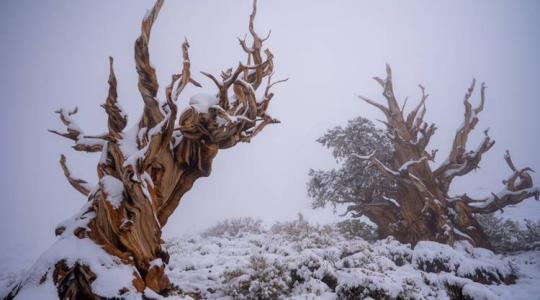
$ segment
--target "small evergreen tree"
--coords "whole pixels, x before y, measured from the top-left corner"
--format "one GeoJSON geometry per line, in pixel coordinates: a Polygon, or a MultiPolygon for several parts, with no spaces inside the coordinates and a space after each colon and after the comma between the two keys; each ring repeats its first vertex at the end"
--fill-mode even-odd
{"type": "Polygon", "coordinates": [[[335,210],[339,205],[348,205],[347,211],[353,211],[357,206],[378,201],[384,202],[385,197],[389,196],[389,192],[395,188],[395,184],[392,179],[383,175],[378,170],[369,167],[368,161],[358,159],[356,155],[367,155],[376,151],[383,162],[390,163],[392,146],[384,131],[378,128],[369,119],[358,117],[349,121],[345,127],[338,126],[329,130],[321,137],[317,141],[326,147],[332,150],[332,155],[340,165],[337,169],[325,170],[309,170],[308,194],[313,199],[312,208],[320,208],[330,204],[335,210]]]}

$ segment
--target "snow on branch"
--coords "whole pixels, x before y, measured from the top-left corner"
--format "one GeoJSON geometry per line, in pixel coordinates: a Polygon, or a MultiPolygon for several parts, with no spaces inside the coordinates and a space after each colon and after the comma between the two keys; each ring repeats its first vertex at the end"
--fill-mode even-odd
{"type": "Polygon", "coordinates": [[[150,166],[160,151],[164,148],[168,148],[173,135],[174,128],[177,114],[177,107],[176,102],[179,96],[186,86],[190,83],[200,88],[200,84],[191,78],[190,63],[188,50],[189,46],[187,39],[182,44],[182,51],[183,61],[181,73],[172,75],[170,84],[166,88],[165,92],[166,96],[166,103],[164,107],[166,111],[166,114],[161,121],[147,131],[146,136],[148,143],[145,147],[144,156],[142,160],[142,168],[143,170],[150,166]],[[175,86],[176,81],[179,83],[175,86]]]}
{"type": "Polygon", "coordinates": [[[220,149],[230,148],[239,142],[249,142],[269,124],[280,123],[277,119],[273,118],[267,114],[269,104],[274,95],[271,91],[271,87],[288,80],[284,79],[273,82],[272,78],[274,71],[273,55],[269,49],[263,49],[263,43],[268,37],[262,38],[254,31],[254,23],[256,12],[256,1],[254,1],[249,23],[249,32],[253,40],[251,47],[247,45],[246,39],[239,39],[241,47],[247,55],[247,63],[239,62],[235,70],[231,68],[221,72],[221,78],[206,72],[200,72],[212,81],[217,88],[217,104],[210,100],[203,110],[198,110],[196,106],[185,111],[180,118],[180,130],[185,139],[195,140],[203,136],[208,138],[213,143],[218,144],[220,149]],[[266,86],[261,102],[256,98],[256,91],[266,80],[266,86]],[[232,89],[233,96],[229,95],[232,89]]]}
{"type": "MultiPolygon", "coordinates": [[[[485,91],[486,87],[484,83],[481,84],[480,96],[481,95],[480,103],[477,107],[473,109],[470,100],[475,87],[476,81],[474,78],[464,97],[464,119],[462,124],[456,132],[448,159],[435,172],[438,176],[450,169],[455,169],[462,164],[471,165],[463,168],[468,171],[476,168],[482,154],[488,151],[493,146],[494,142],[489,137],[486,130],[484,139],[477,151],[466,154],[466,146],[469,135],[475,127],[479,120],[478,115],[484,108],[485,98],[485,91]]],[[[458,173],[464,172],[463,170],[458,173]]]]}
{"type": "Polygon", "coordinates": [[[63,133],[55,130],[50,129],[47,131],[72,140],[76,143],[72,148],[78,151],[93,152],[97,152],[101,151],[106,140],[109,136],[91,137],[85,136],[83,131],[71,117],[79,111],[76,107],[73,111],[68,111],[65,109],[60,109],[54,112],[59,115],[59,117],[62,123],[66,126],[67,132],[63,133]]]}
{"type": "Polygon", "coordinates": [[[394,177],[407,177],[412,178],[410,175],[409,170],[412,166],[423,163],[429,160],[430,157],[424,156],[417,160],[410,160],[402,164],[402,165],[397,171],[387,166],[375,157],[376,151],[367,156],[363,156],[353,153],[352,156],[356,157],[362,160],[367,160],[381,170],[385,174],[394,177]]]}
{"type": "Polygon", "coordinates": [[[466,175],[472,171],[477,169],[484,153],[488,152],[492,148],[495,143],[488,134],[488,130],[484,130],[484,138],[476,150],[472,150],[468,152],[463,153],[453,161],[449,158],[438,167],[434,172],[434,174],[442,184],[445,191],[448,191],[450,185],[454,177],[466,175]]]}
{"type": "Polygon", "coordinates": [[[356,157],[362,160],[366,160],[370,162],[370,163],[378,168],[384,174],[391,177],[398,177],[402,174],[399,172],[394,170],[387,166],[375,157],[377,151],[373,151],[370,155],[364,156],[359,155],[355,153],[352,154],[352,156],[356,157]]]}
{"type": "Polygon", "coordinates": [[[399,173],[403,173],[402,174],[409,171],[409,168],[413,166],[413,165],[420,164],[424,162],[429,160],[429,158],[425,156],[424,156],[417,160],[410,160],[404,163],[399,169],[399,173]]]}
{"type": "Polygon", "coordinates": [[[493,193],[491,196],[484,199],[476,200],[465,196],[461,198],[466,201],[473,212],[485,214],[494,212],[500,210],[509,205],[517,204],[526,199],[533,197],[537,200],[539,200],[540,194],[540,187],[534,186],[532,178],[529,173],[534,171],[528,167],[521,169],[517,169],[512,160],[509,152],[507,149],[504,158],[509,167],[514,172],[505,180],[503,180],[503,184],[505,184],[505,188],[497,194],[493,193]]]}

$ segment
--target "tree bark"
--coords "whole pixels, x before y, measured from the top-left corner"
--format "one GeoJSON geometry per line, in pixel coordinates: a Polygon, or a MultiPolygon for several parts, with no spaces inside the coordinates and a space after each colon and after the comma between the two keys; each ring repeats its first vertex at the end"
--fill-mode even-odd
{"type": "Polygon", "coordinates": [[[400,108],[394,93],[391,68],[387,66],[385,79],[373,78],[383,87],[383,96],[388,104],[383,105],[363,96],[359,97],[382,111],[386,118],[383,122],[387,128],[387,133],[394,147],[392,165],[388,166],[378,160],[375,153],[368,156],[356,156],[360,159],[368,160],[384,174],[394,179],[397,183],[397,191],[392,195],[393,199],[383,206],[379,200],[375,206],[369,204],[352,206],[347,210],[355,212],[355,216],[365,215],[378,225],[381,237],[392,235],[402,242],[414,244],[421,240],[431,240],[452,245],[455,240],[467,240],[475,246],[490,248],[488,238],[475,218],[475,214],[490,213],[509,205],[518,203],[530,197],[539,198],[540,188],[534,186],[529,172],[531,168],[516,169],[507,150],[505,159],[513,173],[507,180],[503,181],[505,188],[499,193],[483,199],[472,199],[466,195],[450,196],[449,191],[453,179],[458,176],[463,176],[477,169],[483,154],[491,149],[494,144],[486,129],[484,138],[476,150],[466,151],[468,136],[478,122],[478,114],[483,110],[485,101],[485,87],[482,83],[480,94],[480,104],[474,109],[469,101],[476,85],[474,80],[464,96],[465,111],[463,124],[456,132],[449,157],[434,171],[428,161],[434,161],[436,150],[429,152],[426,149],[436,129],[435,124],[429,124],[423,121],[426,110],[425,103],[428,96],[425,92],[424,87],[420,86],[422,96],[418,105],[405,116],[404,105],[400,108]]]}
{"type": "Polygon", "coordinates": [[[125,130],[127,118],[117,100],[117,83],[111,57],[108,95],[103,106],[108,116],[108,132],[100,136],[87,136],[73,120],[73,116],[77,111],[58,110],[59,118],[67,128],[66,132],[50,131],[75,142],[74,150],[102,153],[97,169],[99,182],[94,188],[84,180],[74,177],[67,166],[65,155],[61,156],[60,164],[69,183],[89,199],[79,214],[56,228],[55,232],[60,238],[53,248],[40,259],[36,266],[47,265],[31,272],[43,272],[37,277],[31,274],[11,291],[6,299],[12,299],[31,284],[32,278],[39,279],[36,285],[52,282],[60,299],[98,299],[149,296],[150,290],[163,296],[175,291],[164,270],[169,258],[162,246],[161,232],[185,193],[189,191],[198,178],[210,175],[213,160],[219,150],[232,147],[241,142],[248,142],[267,125],[279,122],[265,113],[274,94],[269,90],[276,82],[271,81],[274,66],[272,53],[266,48],[262,59],[261,51],[264,41],[254,31],[256,1],[248,24],[253,42],[252,47],[248,47],[245,40],[240,40],[248,58],[247,64],[239,64],[236,69],[222,72],[220,81],[210,74],[204,73],[218,87],[217,95],[201,95],[191,98],[190,107],[181,114],[177,121],[177,99],[188,84],[202,86],[191,77],[187,40],[182,45],[183,63],[181,73],[173,75],[165,91],[166,100],[163,104],[157,100],[158,85],[155,69],[151,66],[148,46],[152,27],[164,1],[158,0],[142,22],[141,34],[135,43],[135,58],[139,81],[138,86],[144,105],[143,115],[133,129],[125,130]],[[124,286],[114,286],[112,292],[99,286],[100,276],[105,276],[101,269],[104,265],[111,270],[128,270],[129,282],[124,286]],[[63,250],[82,243],[96,248],[93,252],[83,249],[72,256],[63,250]],[[263,82],[267,85],[262,99],[256,99],[255,92],[263,82]],[[231,92],[235,97],[234,102],[228,98],[231,92]]]}

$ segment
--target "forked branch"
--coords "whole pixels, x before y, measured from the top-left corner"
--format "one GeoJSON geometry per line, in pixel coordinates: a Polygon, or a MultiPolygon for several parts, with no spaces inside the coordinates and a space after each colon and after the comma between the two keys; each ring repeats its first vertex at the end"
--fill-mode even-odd
{"type": "Polygon", "coordinates": [[[454,177],[466,175],[473,170],[477,169],[484,153],[488,152],[496,142],[488,136],[488,130],[484,131],[484,138],[476,150],[466,151],[466,146],[469,135],[475,127],[478,122],[478,114],[483,110],[485,101],[485,83],[481,84],[481,95],[480,104],[475,108],[473,108],[470,99],[474,90],[475,84],[475,80],[473,80],[464,97],[464,106],[465,110],[463,123],[456,133],[449,156],[434,172],[434,174],[442,184],[443,190],[447,192],[450,184],[454,177]]]}
{"type": "Polygon", "coordinates": [[[502,181],[506,188],[496,194],[494,193],[490,196],[484,199],[473,199],[464,194],[460,199],[467,203],[472,212],[483,214],[492,213],[501,210],[510,205],[514,205],[519,203],[526,199],[533,197],[538,200],[540,196],[540,187],[534,185],[530,172],[534,171],[528,167],[521,169],[516,169],[510,155],[509,151],[506,151],[504,158],[509,167],[513,172],[507,179],[502,181]]]}
{"type": "Polygon", "coordinates": [[[106,139],[109,137],[106,135],[99,137],[89,137],[85,136],[83,131],[71,117],[79,111],[76,107],[73,111],[68,111],[64,109],[60,109],[54,112],[58,114],[61,121],[66,127],[67,132],[63,133],[58,131],[49,129],[48,131],[63,137],[73,140],[75,144],[72,148],[78,151],[91,152],[97,152],[101,151],[106,139]]]}
{"type": "Polygon", "coordinates": [[[71,186],[85,196],[89,195],[92,188],[88,183],[88,182],[84,180],[79,178],[73,177],[70,171],[67,166],[66,161],[66,157],[62,154],[59,161],[64,174],[71,186]]]}

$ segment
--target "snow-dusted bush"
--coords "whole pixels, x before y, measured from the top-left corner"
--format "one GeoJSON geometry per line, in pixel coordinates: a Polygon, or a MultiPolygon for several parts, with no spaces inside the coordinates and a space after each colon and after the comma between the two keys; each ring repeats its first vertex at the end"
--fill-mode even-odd
{"type": "Polygon", "coordinates": [[[368,241],[373,241],[377,239],[378,235],[375,227],[367,223],[357,219],[348,219],[334,224],[337,228],[341,235],[348,239],[357,238],[361,238],[368,241]]]}
{"type": "Polygon", "coordinates": [[[279,222],[272,225],[270,229],[271,233],[282,236],[288,240],[295,242],[298,249],[318,248],[328,246],[334,244],[334,238],[337,237],[342,238],[340,234],[336,230],[334,226],[330,225],[325,225],[323,226],[311,224],[303,218],[301,214],[300,214],[298,219],[294,221],[284,222],[279,222]]]}
{"type": "Polygon", "coordinates": [[[527,245],[528,245],[527,250],[532,250],[532,249],[536,250],[540,249],[540,221],[536,221],[536,222],[529,220],[525,220],[526,231],[525,232],[526,241],[527,245]]]}
{"type": "MultiPolygon", "coordinates": [[[[376,299],[506,299],[501,294],[515,278],[517,270],[509,260],[486,249],[473,248],[468,243],[459,243],[454,247],[432,242],[420,242],[413,248],[390,237],[372,242],[357,238],[344,237],[334,226],[322,226],[310,224],[301,217],[295,221],[275,224],[270,230],[263,230],[258,234],[240,234],[233,238],[228,235],[176,239],[168,242],[167,249],[171,255],[168,272],[169,277],[187,295],[196,295],[203,299],[220,299],[228,297],[236,299],[363,299],[369,297],[376,299]]],[[[536,266],[536,260],[528,259],[526,265],[536,266]]]]}
{"type": "Polygon", "coordinates": [[[484,231],[488,236],[493,249],[496,253],[507,253],[540,249],[540,221],[534,222],[526,219],[523,226],[518,222],[490,214],[477,216],[477,218],[484,231]]]}
{"type": "Polygon", "coordinates": [[[258,234],[263,232],[262,224],[262,220],[257,220],[250,217],[243,218],[227,219],[220,222],[214,226],[202,233],[202,236],[207,237],[235,237],[243,233],[249,233],[258,234]]]}
{"type": "Polygon", "coordinates": [[[414,248],[390,237],[372,242],[357,238],[346,238],[331,226],[324,227],[310,224],[301,218],[297,221],[276,224],[271,231],[262,229],[259,233],[241,231],[233,238],[229,233],[213,236],[196,235],[168,240],[164,246],[171,256],[166,271],[171,281],[178,289],[177,297],[188,296],[197,299],[315,299],[396,299],[426,300],[445,299],[449,300],[466,299],[480,300],[533,299],[540,294],[540,251],[531,251],[508,257],[497,255],[486,249],[474,248],[468,243],[460,242],[453,247],[433,242],[420,242],[414,248]],[[517,284],[505,285],[511,282],[518,275],[517,284]],[[515,267],[512,260],[520,267],[515,267]],[[315,243],[311,239],[320,241],[315,243]]]}
{"type": "Polygon", "coordinates": [[[321,257],[320,254],[304,250],[300,256],[289,261],[289,271],[293,280],[294,292],[302,294],[313,294],[319,296],[323,293],[333,291],[337,285],[337,277],[335,271],[334,264],[337,260],[337,256],[336,253],[327,253],[321,257]]]}
{"type": "Polygon", "coordinates": [[[236,299],[256,299],[267,300],[281,298],[289,294],[292,281],[289,275],[290,273],[285,265],[276,258],[270,262],[268,258],[261,256],[251,256],[249,264],[240,268],[231,271],[227,271],[223,273],[225,287],[224,288],[226,294],[236,299]]]}
{"type": "Polygon", "coordinates": [[[396,280],[392,277],[381,275],[373,276],[368,274],[351,272],[341,274],[339,285],[336,289],[336,294],[338,299],[348,300],[365,299],[426,299],[421,296],[423,291],[427,294],[434,293],[428,289],[422,290],[423,285],[419,279],[412,276],[407,277],[400,280],[396,280]]]}
{"type": "Polygon", "coordinates": [[[476,282],[491,284],[492,283],[508,283],[506,284],[514,283],[516,271],[514,265],[509,261],[501,260],[501,257],[486,249],[472,247],[470,243],[464,241],[460,242],[456,242],[454,248],[447,245],[428,241],[420,241],[414,249],[411,263],[418,269],[427,272],[434,273],[447,272],[455,274],[459,277],[471,279],[476,282]]]}

